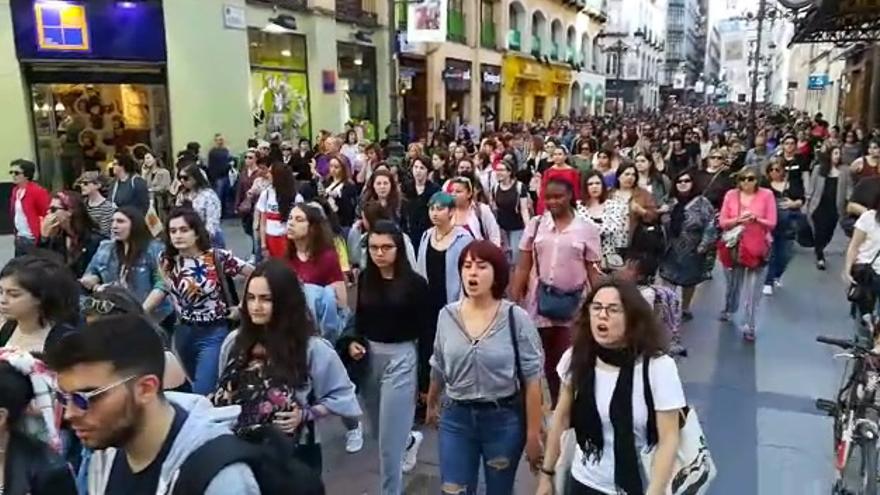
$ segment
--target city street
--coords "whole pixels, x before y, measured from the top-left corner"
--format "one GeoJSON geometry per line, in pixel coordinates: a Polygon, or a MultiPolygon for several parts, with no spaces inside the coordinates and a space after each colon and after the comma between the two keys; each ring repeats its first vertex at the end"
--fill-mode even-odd
{"type": "MultiPolygon", "coordinates": [[[[815,336],[823,334],[846,338],[851,330],[839,275],[845,239],[840,234],[830,248],[828,272],[819,272],[814,267],[811,254],[800,248],[784,279],[784,285],[773,297],[762,300],[756,345],[744,344],[735,326],[717,321],[724,294],[723,274],[716,270],[715,279],[705,284],[698,293],[694,306],[695,319],[684,327],[684,340],[690,355],[678,362],[689,402],[698,410],[719,472],[711,493],[721,495],[817,495],[829,493],[832,476],[831,422],[812,407],[815,397],[831,397],[838,383],[841,365],[832,362],[833,350],[815,343],[815,336]]],[[[345,454],[342,422],[333,419],[323,422],[321,430],[327,493],[345,495],[378,494],[378,459],[375,442],[368,437],[364,449],[356,455],[345,454]]],[[[440,494],[435,432],[426,431],[417,469],[407,477],[407,495],[440,494]]],[[[227,240],[235,253],[244,254],[250,244],[236,222],[225,222],[227,240]]],[[[534,478],[521,463],[516,494],[534,493],[534,478]]],[[[4,253],[12,253],[11,237],[5,236],[0,243],[4,253]]]]}

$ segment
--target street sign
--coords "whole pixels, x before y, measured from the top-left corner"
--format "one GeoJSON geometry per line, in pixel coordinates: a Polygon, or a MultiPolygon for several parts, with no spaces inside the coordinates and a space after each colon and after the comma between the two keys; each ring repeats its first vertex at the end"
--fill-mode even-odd
{"type": "Polygon", "coordinates": [[[829,85],[829,78],[828,74],[811,74],[808,79],[808,90],[822,90],[829,85]]]}

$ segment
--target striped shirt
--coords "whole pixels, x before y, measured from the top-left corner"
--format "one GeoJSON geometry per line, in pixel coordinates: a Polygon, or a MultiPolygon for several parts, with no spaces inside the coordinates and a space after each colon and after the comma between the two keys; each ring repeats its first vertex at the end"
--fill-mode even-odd
{"type": "Polygon", "coordinates": [[[109,199],[104,199],[102,202],[96,205],[92,205],[87,202],[87,210],[89,215],[98,227],[101,234],[106,237],[109,237],[112,217],[116,209],[114,204],[109,199]]]}

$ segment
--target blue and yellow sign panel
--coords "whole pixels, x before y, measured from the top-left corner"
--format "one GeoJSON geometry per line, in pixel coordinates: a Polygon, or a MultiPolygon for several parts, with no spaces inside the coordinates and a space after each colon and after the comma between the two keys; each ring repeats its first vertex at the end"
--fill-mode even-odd
{"type": "Polygon", "coordinates": [[[38,49],[50,51],[90,51],[90,46],[85,5],[59,0],[38,0],[34,5],[37,35],[38,49]]]}

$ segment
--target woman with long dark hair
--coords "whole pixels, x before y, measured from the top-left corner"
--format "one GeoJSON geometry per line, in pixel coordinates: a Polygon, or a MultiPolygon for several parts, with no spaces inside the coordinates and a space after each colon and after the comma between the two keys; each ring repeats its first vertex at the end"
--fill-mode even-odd
{"type": "Polygon", "coordinates": [[[583,175],[582,198],[577,201],[577,215],[593,223],[599,230],[601,236],[602,262],[603,269],[610,270],[622,268],[624,264],[622,254],[628,244],[629,237],[628,228],[628,209],[626,204],[609,198],[610,190],[601,171],[593,170],[583,175]]]}
{"type": "Polygon", "coordinates": [[[781,161],[776,157],[772,157],[767,167],[767,178],[761,182],[764,187],[772,192],[776,200],[777,210],[777,222],[772,234],[773,238],[771,246],[767,272],[764,283],[763,295],[772,295],[775,287],[781,284],[781,279],[792,257],[795,232],[797,228],[797,218],[801,213],[805,197],[803,185],[796,181],[790,181],[781,161]]]}
{"type": "Polygon", "coordinates": [[[674,180],[674,189],[671,195],[671,212],[667,227],[668,236],[668,249],[660,264],[660,274],[663,279],[675,286],[682,288],[682,318],[687,321],[693,318],[690,309],[696,286],[705,280],[704,275],[705,258],[708,252],[713,251],[717,231],[714,227],[715,211],[708,199],[701,195],[699,189],[694,183],[694,178],[691,170],[686,169],[678,173],[674,180]]]}
{"type": "Polygon", "coordinates": [[[138,174],[139,170],[133,156],[129,152],[117,153],[111,166],[115,180],[110,191],[110,199],[117,207],[124,206],[132,206],[146,216],[150,201],[149,187],[146,180],[138,174]]]}
{"type": "Polygon", "coordinates": [[[302,282],[322,286],[333,286],[337,296],[337,302],[340,307],[345,307],[347,303],[347,292],[341,264],[329,223],[320,207],[307,204],[297,204],[291,210],[287,225],[287,243],[285,259],[302,282]]]}
{"type": "Polygon", "coordinates": [[[234,309],[237,303],[234,287],[227,278],[239,275],[248,276],[253,267],[226,250],[211,247],[210,237],[199,214],[189,208],[175,208],[169,215],[165,228],[165,247],[161,257],[161,267],[168,293],[173,296],[179,316],[179,322],[174,329],[174,346],[192,383],[193,392],[204,395],[213,391],[216,385],[220,348],[230,329],[229,319],[234,316],[234,309]]]}
{"type": "Polygon", "coordinates": [[[477,493],[479,471],[481,466],[485,475],[487,495],[507,495],[513,493],[515,476],[524,447],[530,464],[534,469],[539,466],[541,454],[543,352],[537,331],[527,312],[504,298],[510,271],[503,251],[489,241],[475,241],[466,247],[457,262],[463,283],[463,298],[446,306],[440,313],[431,359],[431,382],[428,397],[427,421],[439,425],[440,474],[443,486],[463,487],[462,493],[477,493]],[[440,396],[443,391],[451,402],[440,409],[440,396]]]}
{"type": "Polygon", "coordinates": [[[621,250],[625,256],[632,249],[640,249],[644,247],[634,243],[636,230],[643,225],[651,225],[657,222],[659,212],[653,194],[638,185],[639,171],[634,163],[625,163],[617,169],[617,188],[610,193],[610,198],[621,202],[627,207],[628,221],[627,226],[628,234],[626,247],[621,250]]]}
{"type": "Polygon", "coordinates": [[[90,216],[81,195],[70,192],[62,191],[53,195],[50,201],[48,214],[43,218],[38,246],[53,251],[61,256],[76,277],[80,277],[104,238],[100,232],[99,227],[90,216]]]}
{"type": "Polygon", "coordinates": [[[371,432],[379,439],[381,487],[379,493],[386,495],[401,495],[403,491],[401,471],[411,471],[415,465],[417,453],[422,441],[421,433],[411,433],[416,404],[418,349],[419,342],[432,336],[427,282],[415,272],[407,260],[403,234],[393,222],[380,221],[371,227],[367,240],[369,254],[364,271],[360,275],[355,313],[355,339],[345,347],[352,360],[359,361],[367,357],[369,371],[360,386],[371,425],[371,432]]]}
{"type": "Polygon", "coordinates": [[[495,173],[497,183],[490,191],[490,199],[492,207],[496,215],[502,239],[502,245],[507,255],[508,262],[515,264],[519,256],[519,244],[523,231],[531,216],[530,201],[526,186],[517,180],[515,176],[515,159],[509,154],[499,164],[495,173]]]}
{"type": "Polygon", "coordinates": [[[342,155],[333,155],[329,160],[329,170],[324,189],[324,195],[337,215],[342,226],[349,230],[356,220],[356,212],[358,201],[358,194],[357,187],[351,177],[351,169],[348,160],[342,155]]]}
{"type": "Polygon", "coordinates": [[[223,344],[220,361],[221,371],[218,387],[210,398],[215,406],[241,405],[242,409],[234,428],[238,432],[273,425],[296,441],[295,456],[320,473],[322,463],[320,446],[315,435],[315,420],[331,415],[356,418],[361,415],[354,388],[341,361],[330,343],[319,336],[301,284],[293,272],[283,261],[271,259],[255,267],[245,286],[240,328],[230,333],[223,344]]]}
{"type": "Polygon", "coordinates": [[[810,187],[806,199],[806,210],[813,227],[814,247],[817,268],[823,271],[826,267],[824,250],[832,239],[840,217],[846,215],[846,204],[847,198],[841,177],[847,167],[843,163],[842,149],[837,146],[831,146],[826,153],[820,153],[818,162],[813,168],[810,178],[810,187]]]}
{"type": "Polygon", "coordinates": [[[538,491],[539,495],[552,495],[554,477],[568,477],[568,495],[614,494],[624,491],[631,495],[659,494],[665,492],[671,478],[679,439],[679,416],[686,403],[675,361],[664,353],[666,346],[661,329],[650,306],[633,283],[612,278],[597,285],[588,296],[573,327],[573,347],[565,352],[556,370],[562,382],[559,402],[555,410],[546,445],[538,491]],[[560,453],[560,439],[564,430],[574,427],[577,444],[569,472],[555,472],[554,468],[560,453]],[[639,457],[644,448],[656,446],[650,473],[643,473],[639,457]],[[645,401],[645,385],[650,386],[653,408],[645,401]]]}
{"type": "Polygon", "coordinates": [[[297,193],[296,181],[289,169],[280,162],[275,162],[271,168],[271,185],[261,193],[255,207],[260,216],[260,225],[259,230],[261,250],[264,256],[283,257],[286,245],[286,221],[294,204],[302,201],[302,197],[297,193]]]}
{"type": "Polygon", "coordinates": [[[394,220],[398,225],[402,231],[407,232],[406,217],[404,214],[404,203],[398,182],[394,174],[390,170],[378,169],[372,174],[365,187],[360,202],[360,206],[370,201],[377,201],[388,210],[394,220]]]}
{"type": "Polygon", "coordinates": [[[451,195],[455,200],[454,223],[468,231],[476,239],[483,239],[488,240],[501,247],[501,232],[496,219],[489,205],[477,200],[477,182],[472,177],[460,176],[451,180],[451,195]]]}
{"type": "Polygon", "coordinates": [[[658,170],[652,154],[647,152],[640,151],[636,155],[634,161],[638,174],[638,185],[652,194],[655,202],[662,210],[672,189],[669,179],[658,170]]]}
{"type": "Polygon", "coordinates": [[[143,216],[133,206],[120,207],[113,215],[111,223],[111,239],[102,242],[80,280],[81,284],[88,290],[99,290],[102,286],[116,285],[128,288],[143,306],[144,311],[167,330],[172,330],[174,321],[173,307],[170,301],[165,298],[165,287],[159,264],[159,258],[163,248],[162,243],[152,238],[143,216]]]}
{"type": "Polygon", "coordinates": [[[428,204],[431,197],[440,190],[440,186],[430,180],[429,162],[427,157],[419,157],[412,160],[411,169],[413,182],[403,186],[403,194],[406,200],[406,223],[408,227],[407,233],[414,244],[419,242],[423,233],[431,227],[428,204]]]}
{"type": "Polygon", "coordinates": [[[176,201],[176,206],[187,206],[197,213],[201,219],[210,237],[211,245],[224,248],[225,242],[220,222],[222,213],[220,200],[209,183],[204,171],[196,163],[187,166],[178,172],[178,180],[181,186],[176,201]]]}
{"type": "Polygon", "coordinates": [[[75,330],[78,319],[78,284],[68,269],[50,254],[37,252],[12,259],[0,271],[0,312],[7,319],[0,328],[0,347],[9,346],[33,353],[42,353],[67,333],[75,330]]]}
{"type": "Polygon", "coordinates": [[[429,175],[431,180],[438,185],[444,184],[453,175],[451,170],[449,158],[447,152],[441,149],[435,149],[432,154],[431,159],[431,170],[429,175]]]}

